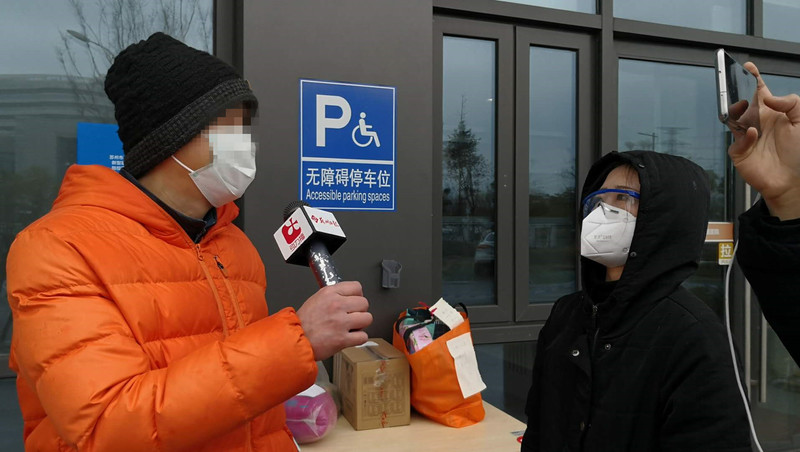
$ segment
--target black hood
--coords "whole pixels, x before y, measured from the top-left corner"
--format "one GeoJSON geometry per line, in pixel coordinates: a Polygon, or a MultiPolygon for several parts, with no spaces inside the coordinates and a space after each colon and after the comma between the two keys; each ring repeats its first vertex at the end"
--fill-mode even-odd
{"type": "MultiPolygon", "coordinates": [[[[639,207],[634,234],[628,258],[622,276],[607,299],[599,302],[598,325],[607,332],[624,332],[661,299],[670,294],[697,269],[707,229],[710,190],[706,173],[700,166],[682,157],[648,151],[611,152],[596,162],[589,171],[582,192],[581,199],[600,188],[611,170],[626,163],[637,170],[641,186],[639,207]]],[[[581,258],[583,287],[590,295],[596,286],[604,281],[606,267],[585,258],[581,258]]]]}

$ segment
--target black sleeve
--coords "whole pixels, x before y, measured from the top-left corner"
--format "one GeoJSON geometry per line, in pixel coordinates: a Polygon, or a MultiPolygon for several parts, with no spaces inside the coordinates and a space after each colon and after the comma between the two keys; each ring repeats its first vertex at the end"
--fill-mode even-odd
{"type": "Polygon", "coordinates": [[[739,217],[739,244],[737,254],[737,260],[745,276],[752,286],[765,317],[795,361],[800,365],[800,219],[784,221],[770,215],[764,201],[761,200],[739,217]]]}
{"type": "Polygon", "coordinates": [[[550,327],[554,317],[557,317],[559,308],[562,306],[562,298],[555,302],[550,315],[538,335],[532,375],[532,384],[528,396],[525,409],[525,413],[527,417],[527,427],[523,437],[521,449],[522,452],[537,452],[540,450],[541,438],[541,381],[543,366],[549,335],[550,327]]]}
{"type": "Polygon", "coordinates": [[[546,323],[538,337],[534,360],[532,382],[525,408],[525,413],[527,417],[527,427],[523,439],[521,449],[522,452],[536,452],[540,450],[540,396],[539,391],[541,387],[540,382],[542,367],[542,363],[544,360],[543,352],[544,354],[546,340],[545,335],[545,329],[547,325],[546,323]]]}
{"type": "Polygon", "coordinates": [[[661,417],[660,443],[662,452],[751,452],[750,431],[743,400],[738,387],[726,334],[723,325],[717,320],[691,323],[678,337],[668,359],[669,376],[661,389],[661,396],[664,401],[661,417]]]}

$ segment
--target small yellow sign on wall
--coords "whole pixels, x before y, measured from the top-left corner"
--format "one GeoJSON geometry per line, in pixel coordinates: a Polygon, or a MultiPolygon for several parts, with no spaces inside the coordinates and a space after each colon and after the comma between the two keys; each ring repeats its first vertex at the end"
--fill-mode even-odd
{"type": "Polygon", "coordinates": [[[706,243],[718,243],[718,265],[731,265],[733,260],[734,242],[734,226],[732,222],[708,222],[707,232],[705,240],[706,243]]]}
{"type": "Polygon", "coordinates": [[[718,245],[718,265],[731,265],[733,261],[734,253],[734,242],[719,242],[718,245]]]}

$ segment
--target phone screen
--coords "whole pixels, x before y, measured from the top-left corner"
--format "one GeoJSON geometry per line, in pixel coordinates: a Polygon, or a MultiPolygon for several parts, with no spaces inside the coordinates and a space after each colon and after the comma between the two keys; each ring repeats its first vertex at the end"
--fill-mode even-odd
{"type": "Polygon", "coordinates": [[[744,133],[750,127],[755,127],[760,135],[760,125],[758,107],[758,100],[756,96],[757,79],[723,49],[717,49],[715,62],[717,73],[718,103],[720,121],[727,125],[733,130],[744,133]]]}

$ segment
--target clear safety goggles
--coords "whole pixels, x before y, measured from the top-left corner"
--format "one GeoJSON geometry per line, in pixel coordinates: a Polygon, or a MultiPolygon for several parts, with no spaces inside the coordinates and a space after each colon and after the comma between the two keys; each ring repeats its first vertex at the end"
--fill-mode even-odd
{"type": "Polygon", "coordinates": [[[589,194],[582,202],[582,208],[583,218],[585,218],[602,203],[609,207],[623,209],[630,213],[637,211],[640,194],[636,191],[621,189],[601,189],[589,194]]]}

